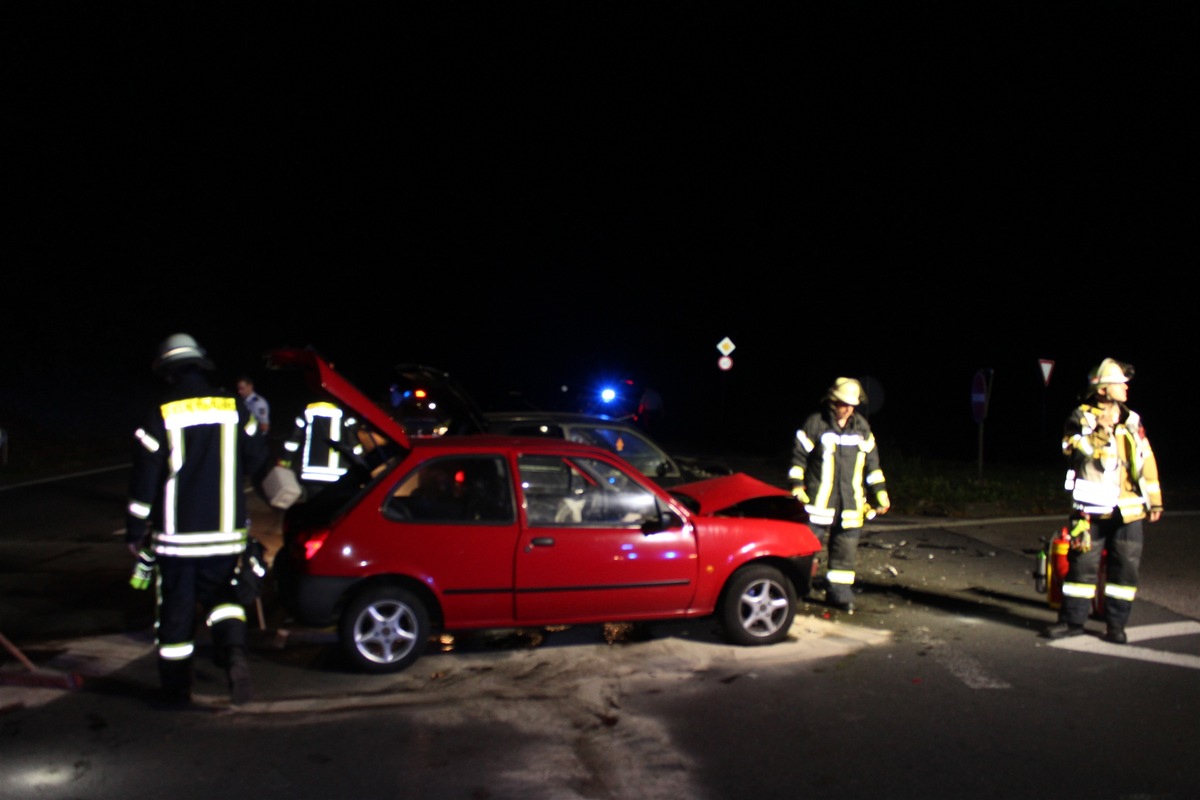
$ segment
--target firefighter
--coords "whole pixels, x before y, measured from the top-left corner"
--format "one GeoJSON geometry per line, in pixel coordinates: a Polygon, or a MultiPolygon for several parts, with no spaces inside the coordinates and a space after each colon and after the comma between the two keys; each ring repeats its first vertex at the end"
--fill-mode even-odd
{"type": "Polygon", "coordinates": [[[858,406],[866,400],[862,385],[852,378],[838,377],[827,392],[822,409],[810,415],[796,433],[788,476],[792,494],[802,502],[809,517],[809,525],[827,553],[825,578],[827,603],[852,613],[859,537],[865,520],[888,511],[890,504],[875,438],[866,417],[856,412],[858,406]]]}
{"type": "Polygon", "coordinates": [[[306,483],[334,483],[347,471],[346,456],[335,444],[343,442],[352,447],[352,437],[347,431],[357,423],[353,417],[347,417],[339,406],[324,400],[310,402],[301,414],[295,418],[291,435],[283,443],[284,455],[277,461],[281,465],[298,470],[300,480],[306,483]]]}
{"type": "Polygon", "coordinates": [[[1127,643],[1126,627],[1136,594],[1143,546],[1143,520],[1157,522],[1162,516],[1163,504],[1157,464],[1140,416],[1126,405],[1133,367],[1108,357],[1092,370],[1080,404],[1067,416],[1061,448],[1068,463],[1066,487],[1072,494],[1071,540],[1057,621],[1044,634],[1054,639],[1083,634],[1097,591],[1102,558],[1105,566],[1103,605],[1107,641],[1117,644],[1127,643]]]}
{"type": "Polygon", "coordinates": [[[170,387],[136,430],[125,537],[129,551],[154,564],[157,575],[155,633],[163,707],[185,707],[190,704],[198,606],[210,630],[214,661],[227,671],[232,704],[248,703],[253,693],[246,656],[246,608],[239,602],[238,567],[249,538],[249,520],[244,490],[244,475],[257,468],[266,455],[263,437],[256,436],[257,420],[235,393],[214,388],[207,374],[214,368],[205,351],[189,334],[177,333],[162,341],[152,368],[170,387]]]}

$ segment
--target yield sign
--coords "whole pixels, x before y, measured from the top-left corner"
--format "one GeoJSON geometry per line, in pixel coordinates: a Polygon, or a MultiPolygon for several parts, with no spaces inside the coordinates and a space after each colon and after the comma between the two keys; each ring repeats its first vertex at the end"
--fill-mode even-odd
{"type": "Polygon", "coordinates": [[[1039,361],[1044,381],[1044,385],[1048,387],[1051,375],[1055,362],[1049,359],[1040,359],[1039,361]]]}

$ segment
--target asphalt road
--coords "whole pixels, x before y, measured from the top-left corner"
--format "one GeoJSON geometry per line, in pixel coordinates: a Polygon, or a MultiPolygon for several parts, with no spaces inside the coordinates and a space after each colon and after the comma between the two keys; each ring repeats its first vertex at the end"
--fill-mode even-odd
{"type": "MultiPolygon", "coordinates": [[[[787,642],[764,649],[725,645],[710,620],[624,627],[584,626],[551,631],[496,631],[433,646],[413,668],[392,676],[364,676],[345,667],[326,632],[295,629],[267,603],[251,654],[258,698],[243,709],[229,709],[221,673],[206,662],[203,641],[197,667],[197,713],[171,714],[151,710],[146,701],[156,684],[149,597],[127,588],[130,560],[119,540],[124,475],[104,473],[0,494],[1,631],[36,665],[32,674],[7,656],[0,667],[7,676],[83,677],[78,689],[0,682],[0,794],[7,798],[172,796],[180,800],[250,787],[255,797],[307,798],[328,796],[586,798],[882,797],[1191,798],[1200,776],[1193,752],[1200,729],[1192,711],[1200,701],[1200,619],[1195,598],[1199,518],[1176,512],[1151,528],[1141,593],[1126,647],[1105,644],[1097,634],[1054,644],[1037,635],[1055,614],[1033,587],[1033,552],[1056,519],[947,521],[885,517],[872,524],[863,540],[857,612],[848,616],[807,600],[787,642]],[[1103,759],[1089,732],[1117,729],[1139,743],[1125,760],[1103,759]],[[1064,741],[1086,751],[1085,758],[1064,762],[1064,741]]],[[[277,513],[254,500],[254,532],[270,544],[277,513]]]]}

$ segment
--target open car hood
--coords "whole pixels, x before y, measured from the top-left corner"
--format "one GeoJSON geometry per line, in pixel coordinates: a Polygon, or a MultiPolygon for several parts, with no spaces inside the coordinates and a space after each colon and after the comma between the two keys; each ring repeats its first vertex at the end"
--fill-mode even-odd
{"type": "Polygon", "coordinates": [[[678,485],[670,488],[670,493],[679,497],[695,512],[705,516],[728,514],[740,516],[756,516],[803,521],[807,520],[802,505],[787,491],[755,478],[745,473],[736,473],[678,485]]]}
{"type": "Polygon", "coordinates": [[[267,366],[272,369],[296,368],[303,370],[308,385],[315,393],[330,400],[362,419],[376,431],[406,450],[411,449],[411,442],[403,425],[395,420],[380,406],[371,400],[341,375],[315,351],[298,348],[280,348],[267,354],[267,366]]]}

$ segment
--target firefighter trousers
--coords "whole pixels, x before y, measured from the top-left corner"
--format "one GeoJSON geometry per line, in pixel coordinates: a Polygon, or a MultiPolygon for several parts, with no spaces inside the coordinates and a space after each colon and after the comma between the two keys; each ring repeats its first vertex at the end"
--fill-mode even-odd
{"type": "Polygon", "coordinates": [[[1139,578],[1139,568],[1143,550],[1144,534],[1143,519],[1125,523],[1116,511],[1111,518],[1093,518],[1090,527],[1092,546],[1089,552],[1068,551],[1068,571],[1064,580],[1059,619],[1072,625],[1083,625],[1090,613],[1098,582],[1102,561],[1105,569],[1104,602],[1105,620],[1109,628],[1124,629],[1130,616],[1139,578]]]}
{"type": "Polygon", "coordinates": [[[810,523],[810,528],[822,546],[822,554],[818,556],[818,562],[824,561],[827,596],[834,602],[847,603],[853,600],[852,588],[856,575],[857,552],[862,528],[844,528],[838,520],[831,525],[814,525],[810,523]]]}
{"type": "Polygon", "coordinates": [[[203,615],[211,634],[214,661],[225,668],[233,648],[244,648],[247,636],[245,607],[238,603],[234,580],[239,557],[234,555],[195,558],[159,556],[157,562],[159,571],[156,628],[159,674],[162,687],[169,694],[184,695],[190,693],[198,611],[203,615]]]}

